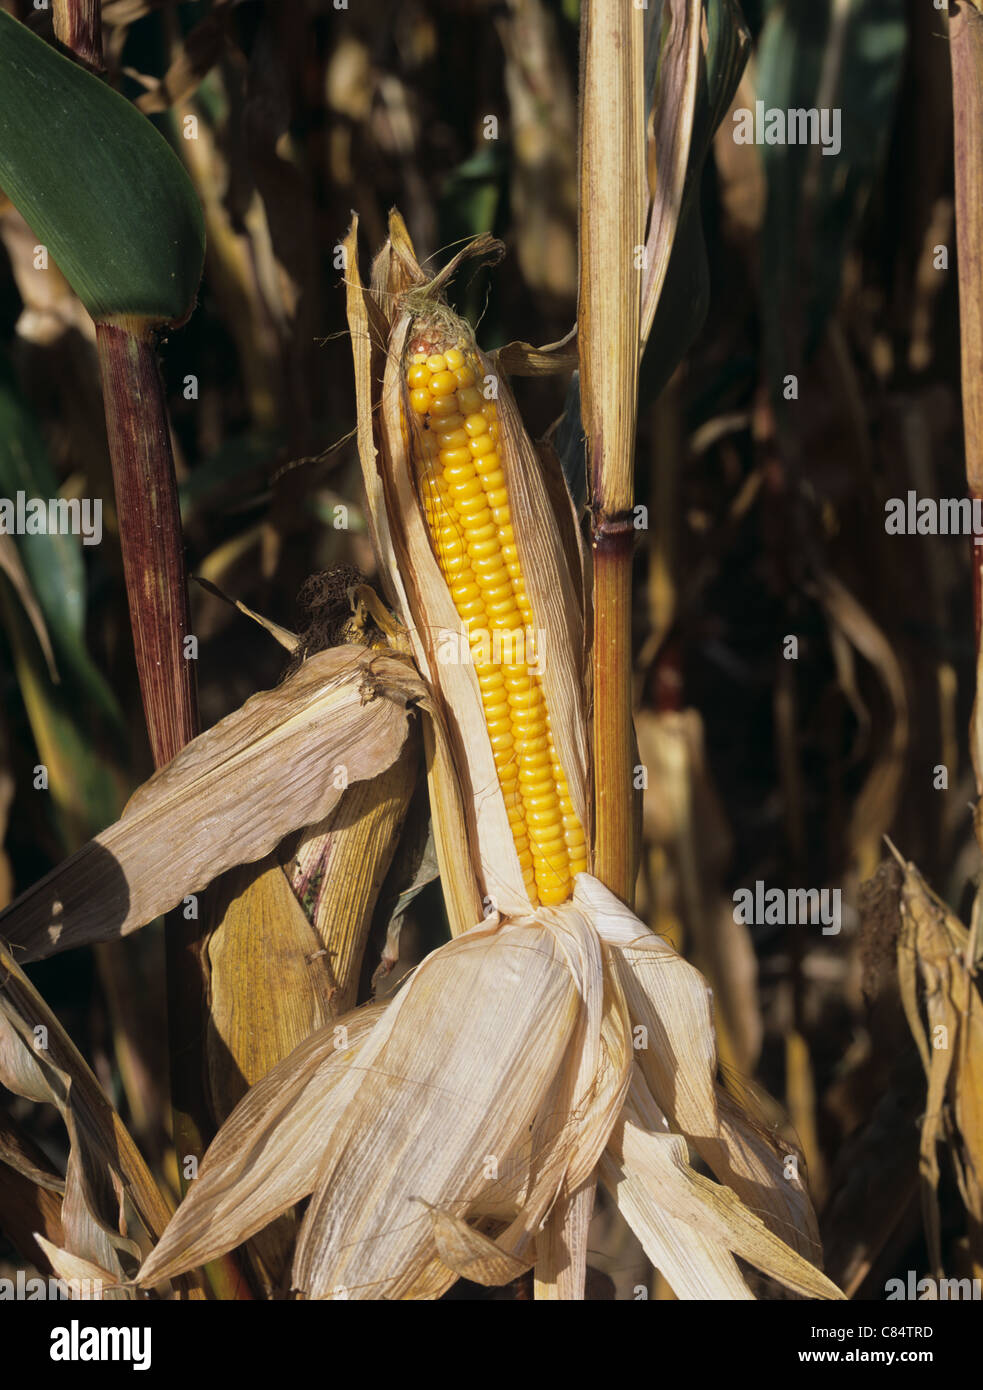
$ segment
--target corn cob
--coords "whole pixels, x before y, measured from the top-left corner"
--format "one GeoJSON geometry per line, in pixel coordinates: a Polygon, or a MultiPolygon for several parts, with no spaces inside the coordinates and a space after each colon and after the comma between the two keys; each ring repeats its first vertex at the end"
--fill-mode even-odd
{"type": "Polygon", "coordinates": [[[559,904],[571,897],[573,876],[587,868],[587,845],[554,744],[536,655],[534,616],[524,583],[514,534],[507,486],[498,451],[499,434],[495,401],[486,400],[477,384],[481,368],[475,353],[464,339],[445,347],[440,328],[418,330],[409,341],[405,378],[418,447],[413,450],[421,499],[436,558],[468,636],[498,777],[528,895],[533,906],[559,904]]]}

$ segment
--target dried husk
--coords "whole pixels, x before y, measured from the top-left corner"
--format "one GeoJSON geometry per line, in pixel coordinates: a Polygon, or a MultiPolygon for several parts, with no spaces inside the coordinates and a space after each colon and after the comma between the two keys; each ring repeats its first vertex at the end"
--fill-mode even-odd
{"type": "Polygon", "coordinates": [[[219,1256],[251,1236],[312,1191],[321,1152],[323,1127],[330,1126],[336,1106],[335,1094],[348,1064],[355,1059],[384,1008],[371,1004],[313,1034],[247,1092],[209,1147],[196,1179],[160,1241],[140,1270],[140,1283],[151,1286],[219,1256]]]}
{"type": "Polygon", "coordinates": [[[247,1090],[313,1032],[331,1020],[330,999],[334,986],[331,969],[318,937],[274,855],[256,865],[242,867],[224,875],[214,891],[216,924],[207,941],[210,999],[205,1049],[212,1114],[220,1124],[247,1090]]]}
{"type": "Polygon", "coordinates": [[[346,1013],[355,1007],[364,953],[380,891],[393,859],[417,779],[421,749],[412,729],[403,749],[390,768],[373,779],[354,784],[346,790],[335,808],[323,821],[306,829],[286,868],[287,876],[311,923],[331,983],[326,1000],[329,1018],[346,1013]]]}
{"type": "MultiPolygon", "coordinates": [[[[54,1104],[67,1128],[69,1151],[61,1209],[62,1243],[69,1254],[94,1263],[111,1272],[111,1282],[120,1283],[125,1277],[119,1258],[121,1251],[139,1259],[140,1249],[127,1234],[123,1203],[126,1196],[149,1234],[158,1238],[168,1222],[169,1212],[160,1193],[122,1121],[106,1099],[96,1079],[53,1014],[4,948],[0,947],[0,1082],[9,1090],[34,1102],[54,1104]]],[[[116,1288],[110,1296],[125,1299],[132,1294],[116,1288]]]]}
{"type": "MultiPolygon", "coordinates": [[[[715,1058],[709,1014],[692,1003],[673,1009],[674,988],[691,969],[662,942],[654,946],[655,968],[630,969],[620,957],[643,954],[656,940],[597,880],[580,875],[577,900],[511,922],[494,915],[428,956],[394,1000],[370,1024],[360,1010],[346,1053],[337,1053],[331,1027],[314,1036],[249,1092],[220,1133],[184,1203],[139,1276],[143,1284],[176,1274],[235,1245],[305,1193],[313,1192],[296,1251],[292,1284],[304,1298],[434,1299],[460,1277],[502,1283],[535,1263],[537,1297],[582,1298],[589,1213],[598,1166],[648,1250],[681,1297],[749,1297],[731,1251],[795,1290],[817,1297],[839,1297],[838,1289],[772,1230],[778,1208],[769,1204],[776,1173],[762,1161],[746,1198],[693,1172],[687,1146],[709,1136],[739,1172],[742,1144],[757,1154],[754,1128],[700,1080],[715,1058]],[[682,1134],[648,1080],[665,1089],[666,1076],[645,1070],[626,979],[649,1026],[669,1042],[666,1069],[683,1095],[676,1106],[695,1133],[682,1134]]],[[[789,1228],[803,1219],[792,1207],[789,1228]]]]}
{"type": "Polygon", "coordinates": [[[0,917],[0,934],[18,948],[18,958],[29,961],[75,946],[127,935],[198,891],[225,870],[261,859],[288,833],[326,817],[343,793],[330,769],[344,764],[349,784],[378,775],[396,760],[407,738],[409,705],[426,699],[426,690],[405,659],[346,646],[316,654],[277,688],[252,696],[243,707],[191,742],[133,795],[121,818],[21,896],[0,917]]]}
{"type": "Polygon", "coordinates": [[[901,861],[904,875],[901,900],[901,925],[897,940],[899,986],[904,1010],[921,1058],[927,1081],[927,1094],[921,1132],[919,1171],[924,1225],[931,1268],[938,1278],[942,1275],[941,1224],[937,1191],[940,1174],[937,1145],[947,1141],[969,1222],[970,1251],[976,1272],[983,1268],[983,1010],[970,956],[970,934],[926,883],[914,865],[901,861]]]}

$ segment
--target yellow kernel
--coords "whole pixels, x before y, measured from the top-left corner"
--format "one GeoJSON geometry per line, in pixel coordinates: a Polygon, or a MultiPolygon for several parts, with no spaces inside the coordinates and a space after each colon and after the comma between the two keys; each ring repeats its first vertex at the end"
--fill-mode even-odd
{"type": "Polygon", "coordinates": [[[473,413],[465,417],[464,426],[470,436],[475,437],[487,432],[487,423],[483,414],[477,413],[473,413]]]}
{"type": "Polygon", "coordinates": [[[475,372],[469,366],[465,365],[455,370],[455,374],[459,387],[466,388],[473,386],[476,380],[475,372]]]}
{"type": "MultiPolygon", "coordinates": [[[[454,414],[442,416],[436,424],[434,428],[438,437],[442,439],[445,434],[455,431],[463,429],[464,423],[464,416],[458,412],[454,414]]],[[[465,432],[465,441],[470,438],[465,432]]]]}
{"type": "Polygon", "coordinates": [[[441,418],[451,416],[457,412],[456,398],[453,396],[446,396],[438,399],[432,399],[432,404],[430,408],[430,413],[435,417],[441,418]]]}
{"type": "Polygon", "coordinates": [[[437,373],[446,371],[446,361],[443,355],[438,354],[429,357],[425,360],[432,373],[437,373]]]}
{"type": "Polygon", "coordinates": [[[502,751],[510,749],[514,746],[514,739],[511,732],[506,731],[493,734],[489,730],[491,744],[494,751],[502,751]]]}
{"type": "Polygon", "coordinates": [[[458,397],[461,410],[467,415],[483,411],[484,403],[480,391],[472,387],[462,387],[458,392],[458,397]]]}
{"type": "Polygon", "coordinates": [[[536,767],[549,767],[549,761],[545,738],[533,740],[527,745],[518,748],[517,754],[520,770],[524,766],[529,769],[536,767]]]}
{"type": "Polygon", "coordinates": [[[571,856],[569,867],[569,871],[572,876],[582,872],[586,872],[588,866],[587,859],[585,856],[575,858],[571,856]]]}
{"type": "Polygon", "coordinates": [[[463,577],[450,586],[450,592],[455,601],[466,601],[480,595],[479,587],[471,577],[463,577]]]}
{"type": "MultiPolygon", "coordinates": [[[[498,550],[497,538],[493,537],[484,540],[474,541],[469,538],[468,550],[473,560],[481,560],[496,555],[498,550]]],[[[481,527],[482,532],[488,528],[481,527]]]]}
{"type": "Polygon", "coordinates": [[[532,869],[533,863],[533,857],[530,849],[525,848],[517,852],[520,865],[523,869],[532,869]]]}
{"type": "MultiPolygon", "coordinates": [[[[469,447],[472,454],[477,456],[484,455],[491,456],[494,452],[494,442],[489,434],[485,433],[475,437],[471,441],[469,447]]],[[[499,462],[498,454],[494,454],[494,463],[486,464],[488,471],[497,466],[499,462]]]]}
{"type": "Polygon", "coordinates": [[[456,429],[448,431],[441,430],[435,434],[434,439],[440,450],[445,450],[459,448],[467,448],[469,441],[469,437],[464,429],[456,429]]]}
{"type": "Polygon", "coordinates": [[[518,615],[514,598],[509,590],[507,597],[497,600],[493,599],[491,593],[486,590],[484,595],[485,609],[490,624],[499,627],[507,625],[510,615],[514,612],[518,615]]]}
{"type": "Polygon", "coordinates": [[[481,484],[481,479],[472,473],[467,484],[467,492],[464,496],[455,487],[453,500],[459,516],[459,521],[468,536],[476,528],[485,526],[491,522],[491,516],[481,484]]]}
{"type": "Polygon", "coordinates": [[[424,388],[418,388],[410,392],[410,403],[412,408],[417,414],[424,415],[431,409],[432,399],[429,391],[424,388]]]}
{"type": "Polygon", "coordinates": [[[427,387],[431,379],[431,373],[428,367],[424,364],[419,364],[411,365],[407,373],[407,382],[410,388],[416,388],[427,387]]]}
{"type": "Polygon", "coordinates": [[[541,905],[546,906],[557,905],[565,902],[570,892],[570,881],[568,877],[554,883],[537,880],[538,894],[541,905]]]}
{"type": "Polygon", "coordinates": [[[450,487],[452,499],[455,507],[460,510],[463,505],[477,498],[484,506],[484,496],[481,489],[480,479],[475,476],[473,468],[469,469],[460,465],[454,468],[445,469],[445,477],[450,487]]]}
{"type": "Polygon", "coordinates": [[[440,450],[440,461],[443,467],[445,478],[449,483],[463,476],[476,477],[476,472],[472,458],[466,448],[450,448],[440,450]]]}
{"type": "Polygon", "coordinates": [[[453,373],[445,370],[436,372],[432,377],[429,384],[429,388],[433,397],[444,397],[452,394],[457,395],[458,384],[453,373]]]}
{"type": "Polygon", "coordinates": [[[459,348],[450,348],[443,354],[447,369],[453,372],[457,371],[463,367],[465,362],[465,356],[459,348]]]}

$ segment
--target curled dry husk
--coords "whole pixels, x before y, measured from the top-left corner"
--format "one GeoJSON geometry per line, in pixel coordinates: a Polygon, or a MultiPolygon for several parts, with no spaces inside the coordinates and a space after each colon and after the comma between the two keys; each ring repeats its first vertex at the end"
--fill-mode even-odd
{"type": "Polygon", "coordinates": [[[254,1233],[303,1196],[311,1196],[294,1256],[293,1287],[309,1299],[433,1299],[460,1277],[501,1284],[535,1264],[538,1282],[566,1297],[582,1297],[590,1186],[598,1169],[648,1252],[682,1298],[750,1298],[736,1255],[805,1296],[836,1299],[840,1292],[816,1269],[815,1225],[800,1177],[782,1178],[782,1152],[720,1091],[707,988],[699,973],[645,927],[594,878],[580,874],[573,901],[521,921],[491,916],[427,957],[389,1006],[363,1008],[315,1034],[250,1090],[218,1134],[188,1195],[138,1277],[151,1286],[218,1255],[254,1233]],[[698,1152],[720,1182],[695,1172],[690,1151],[698,1152]]]}
{"type": "Polygon", "coordinates": [[[471,928],[477,910],[522,913],[531,910],[500,789],[474,667],[449,655],[469,651],[462,624],[432,549],[414,480],[412,427],[405,397],[405,356],[411,337],[422,327],[437,324],[452,343],[464,338],[476,354],[489,390],[494,382],[500,434],[499,452],[509,494],[516,547],[534,617],[544,694],[552,719],[552,731],[575,810],[591,843],[590,783],[582,609],[579,585],[558,524],[539,457],[525,430],[510,388],[497,362],[478,350],[469,325],[446,308],[441,291],[465,257],[497,255],[500,248],[491,238],[479,238],[432,280],[423,275],[401,217],[392,213],[389,240],[373,265],[370,288],[363,287],[357,267],[357,218],[345,240],[349,316],[355,362],[359,447],[371,525],[386,591],[408,631],[419,670],[430,686],[437,714],[429,780],[435,837],[454,935],[471,928]],[[474,884],[466,882],[469,863],[474,884]]]}

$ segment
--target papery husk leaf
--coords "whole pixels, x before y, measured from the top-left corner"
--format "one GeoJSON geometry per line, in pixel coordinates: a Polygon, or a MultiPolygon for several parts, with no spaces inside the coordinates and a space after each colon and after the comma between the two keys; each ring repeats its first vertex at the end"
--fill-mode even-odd
{"type": "Polygon", "coordinates": [[[672,1215],[662,1206],[654,1189],[637,1175],[627,1173],[622,1165],[606,1153],[600,1164],[600,1176],[626,1221],[637,1236],[648,1258],[669,1284],[678,1300],[703,1300],[754,1301],[754,1295],[744,1279],[733,1255],[716,1240],[690,1223],[672,1215]]]}
{"type": "Polygon", "coordinates": [[[382,583],[389,603],[400,613],[406,613],[408,607],[394,551],[374,438],[374,382],[380,378],[384,369],[389,322],[381,320],[379,309],[364,289],[359,275],[357,234],[358,220],[355,216],[343,244],[346,268],[346,306],[353,351],[356,398],[357,439],[367,503],[366,516],[382,583]]]}
{"type": "Polygon", "coordinates": [[[431,1222],[417,1198],[464,1219],[485,1193],[507,1190],[511,1178],[486,1176],[491,1158],[502,1162],[535,1123],[578,1027],[582,1012],[574,980],[557,940],[546,930],[489,920],[428,956],[382,1018],[359,1063],[359,1077],[349,1077],[352,1099],[333,1131],[319,1171],[317,1190],[305,1218],[294,1264],[294,1282],[309,1298],[401,1298],[407,1295],[436,1254],[431,1222]]]}
{"type": "Polygon", "coordinates": [[[590,1183],[627,1094],[632,1068],[631,1023],[623,991],[608,967],[606,952],[587,917],[570,903],[557,908],[537,910],[537,918],[554,936],[564,952],[583,1004],[579,1026],[567,1052],[577,1062],[558,1071],[534,1129],[507,1158],[510,1170],[522,1178],[511,1194],[519,1201],[512,1213],[498,1193],[482,1195],[474,1210],[477,1215],[511,1218],[510,1225],[495,1239],[500,1247],[522,1255],[531,1243],[536,1242],[540,1297],[572,1297],[586,1277],[586,1245],[577,1239],[578,1229],[568,1225],[567,1199],[590,1183]],[[542,1234],[543,1219],[553,1220],[555,1214],[564,1230],[542,1234]]]}
{"type": "Polygon", "coordinates": [[[385,1007],[371,1004],[335,1021],[307,1039],[247,1092],[216,1136],[205,1155],[197,1177],[162,1238],[139,1272],[138,1283],[151,1286],[221,1255],[254,1234],[313,1190],[324,1140],[339,1112],[336,1096],[340,1084],[385,1007]]]}
{"type": "Polygon", "coordinates": [[[68,1282],[77,1281],[81,1290],[89,1289],[88,1297],[99,1301],[120,1282],[117,1274],[56,1245],[39,1233],[35,1233],[35,1238],[57,1277],[68,1282]]]}
{"type": "Polygon", "coordinates": [[[636,1050],[636,1058],[652,1096],[670,1120],[673,1129],[683,1134],[717,1176],[760,1214],[772,1231],[807,1258],[816,1261],[821,1256],[815,1217],[802,1176],[784,1177],[784,1154],[796,1151],[785,1145],[783,1152],[716,1084],[717,1057],[709,994],[704,978],[662,939],[649,931],[599,880],[581,874],[576,881],[574,901],[591,913],[595,926],[611,947],[615,972],[624,989],[633,1023],[648,1029],[647,1045],[636,1050]]]}
{"type": "MultiPolygon", "coordinates": [[[[54,1105],[68,1129],[69,1152],[61,1214],[64,1247],[74,1254],[111,1269],[118,1281],[124,1277],[116,1252],[139,1253],[123,1227],[123,1196],[128,1198],[150,1236],[160,1235],[170,1214],[130,1135],[62,1026],[6,950],[0,945],[0,1082],[10,1090],[28,1099],[54,1105]],[[39,1036],[47,1045],[38,1047],[39,1036]]],[[[128,1296],[116,1290],[114,1297],[128,1296]]]]}
{"type": "Polygon", "coordinates": [[[538,348],[527,342],[519,340],[511,342],[496,350],[492,355],[502,372],[510,376],[536,377],[574,371],[579,365],[577,330],[575,325],[564,338],[538,348]]]}
{"type": "Polygon", "coordinates": [[[537,1243],[534,1288],[534,1298],[538,1301],[582,1301],[585,1293],[588,1237],[596,1190],[596,1180],[592,1177],[574,1195],[561,1197],[547,1220],[545,1228],[537,1243]]]}
{"type": "Polygon", "coordinates": [[[321,950],[330,985],[326,1000],[329,1017],[345,1013],[356,1005],[363,957],[379,893],[397,847],[419,770],[419,744],[411,732],[398,759],[383,774],[348,787],[332,812],[317,825],[306,828],[286,870],[292,889],[303,904],[315,936],[315,950],[321,950]]]}
{"type": "Polygon", "coordinates": [[[433,1238],[440,1261],[457,1276],[485,1286],[498,1286],[503,1285],[522,1275],[530,1266],[530,1262],[519,1258],[501,1249],[494,1241],[478,1232],[461,1219],[425,1203],[431,1218],[433,1238]]]}
{"type": "Polygon", "coordinates": [[[236,869],[222,877],[214,892],[214,913],[218,921],[206,944],[210,979],[210,1001],[205,1049],[212,1113],[221,1124],[248,1089],[311,1034],[331,1021],[330,999],[336,983],[318,937],[300,905],[279,862],[272,855],[256,865],[236,869]]]}
{"type": "Polygon", "coordinates": [[[731,1190],[693,1172],[684,1138],[666,1131],[666,1118],[652,1099],[639,1070],[626,1103],[622,1122],[616,1127],[607,1151],[625,1173],[645,1183],[663,1211],[694,1226],[768,1275],[807,1297],[843,1299],[842,1293],[818,1269],[781,1240],[731,1190]]]}
{"type": "Polygon", "coordinates": [[[134,794],[120,819],[19,898],[0,918],[0,934],[16,946],[27,961],[71,947],[126,935],[199,891],[226,869],[262,858],[289,832],[326,816],[342,794],[329,772],[337,763],[346,766],[349,783],[377,775],[395,761],[407,737],[407,705],[426,694],[408,661],[347,646],[316,654],[279,686],[251,697],[244,706],[190,743],[134,794]]]}

